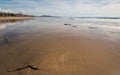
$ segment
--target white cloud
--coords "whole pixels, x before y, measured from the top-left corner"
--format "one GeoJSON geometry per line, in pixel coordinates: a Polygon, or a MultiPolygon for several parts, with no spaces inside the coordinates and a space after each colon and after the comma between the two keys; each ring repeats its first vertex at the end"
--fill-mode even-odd
{"type": "Polygon", "coordinates": [[[110,4],[103,7],[98,10],[95,10],[99,12],[97,13],[103,15],[106,16],[104,15],[111,16],[120,16],[120,4],[114,3],[115,4],[110,4]]]}
{"type": "MultiPolygon", "coordinates": [[[[25,12],[26,12],[26,14],[42,15],[47,14],[53,15],[68,16],[120,16],[120,0],[42,0],[44,1],[38,0],[39,1],[31,0],[11,0],[19,4],[19,6],[27,6],[25,7],[17,8],[17,5],[16,8],[16,12],[20,12],[17,10],[21,10],[25,12]]],[[[5,10],[3,11],[7,11],[9,10],[5,10]]],[[[1,12],[1,8],[0,10],[1,12]]]]}
{"type": "Polygon", "coordinates": [[[120,16],[120,1],[118,0],[112,0],[114,1],[110,0],[105,0],[102,2],[107,4],[106,5],[102,5],[101,3],[101,6],[97,6],[97,4],[98,4],[100,3],[96,3],[96,5],[90,3],[81,3],[82,0],[78,0],[78,1],[76,0],[76,3],[72,5],[71,6],[68,2],[68,0],[64,1],[66,0],[62,1],[53,1],[52,3],[52,7],[54,8],[42,8],[41,11],[47,12],[52,14],[52,13],[57,15],[72,16],[118,16],[116,17],[120,16]]]}
{"type": "Polygon", "coordinates": [[[21,14],[25,14],[25,11],[21,10],[17,13],[21,14]]]}
{"type": "Polygon", "coordinates": [[[4,9],[0,8],[0,12],[10,13],[14,13],[15,12],[10,9],[4,9]]]}

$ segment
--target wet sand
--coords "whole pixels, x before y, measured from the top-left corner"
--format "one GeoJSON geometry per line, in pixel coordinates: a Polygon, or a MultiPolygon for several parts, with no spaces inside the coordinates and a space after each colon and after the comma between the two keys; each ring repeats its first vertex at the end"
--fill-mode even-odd
{"type": "MultiPolygon", "coordinates": [[[[96,37],[93,38],[85,36],[82,35],[83,32],[81,32],[77,33],[75,29],[77,27],[71,27],[71,28],[64,26],[64,22],[63,25],[61,23],[57,25],[55,23],[48,24],[48,22],[44,24],[39,22],[37,22],[37,26],[40,25],[46,25],[45,27],[40,26],[35,28],[29,29],[26,31],[21,31],[25,33],[17,33],[16,31],[16,36],[8,37],[8,42],[6,43],[4,39],[0,39],[4,44],[0,44],[0,74],[3,75],[120,75],[120,59],[119,61],[120,55],[120,44],[117,42],[113,42],[109,40],[106,40],[102,38],[101,39],[96,37]],[[39,69],[40,70],[36,70],[29,68],[30,67],[17,71],[13,71],[19,68],[23,68],[27,66],[27,65],[31,65],[34,67],[39,69]],[[8,71],[12,71],[13,72],[8,72],[8,71]],[[60,25],[62,26],[58,26],[58,25],[60,25]]],[[[19,32],[20,31],[18,27],[18,29],[16,28],[19,32]]],[[[31,24],[31,22],[27,24],[31,24]]]]}
{"type": "Polygon", "coordinates": [[[17,21],[26,20],[34,18],[35,17],[0,17],[0,23],[13,22],[17,21]]]}

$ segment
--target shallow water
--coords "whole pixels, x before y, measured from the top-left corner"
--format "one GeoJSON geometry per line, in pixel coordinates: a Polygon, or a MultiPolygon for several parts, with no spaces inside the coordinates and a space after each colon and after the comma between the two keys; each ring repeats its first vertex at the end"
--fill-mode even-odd
{"type": "Polygon", "coordinates": [[[120,59],[119,61],[120,55],[120,33],[119,20],[114,20],[109,19],[105,20],[101,19],[78,19],[58,18],[37,18],[33,20],[22,21],[13,23],[9,23],[1,24],[0,27],[0,66],[1,66],[0,70],[0,74],[3,75],[36,75],[40,74],[41,75],[119,75],[120,73],[120,59]],[[8,72],[8,70],[12,71],[13,70],[27,66],[27,65],[31,65],[34,67],[40,68],[41,69],[37,71],[31,70],[33,69],[28,68],[18,71],[8,72]],[[67,24],[69,25],[64,25],[67,24]]]}

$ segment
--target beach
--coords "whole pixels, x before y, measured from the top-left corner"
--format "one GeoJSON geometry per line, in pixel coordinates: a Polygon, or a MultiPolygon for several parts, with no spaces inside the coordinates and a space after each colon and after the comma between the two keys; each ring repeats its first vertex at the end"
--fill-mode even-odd
{"type": "Polygon", "coordinates": [[[0,17],[0,23],[13,22],[17,21],[26,20],[34,18],[35,17],[31,17],[27,16],[29,17],[0,17]]]}
{"type": "Polygon", "coordinates": [[[1,25],[0,32],[0,74],[3,75],[119,75],[120,73],[120,41],[119,36],[120,38],[119,24],[119,20],[115,20],[93,19],[79,19],[79,18],[72,20],[74,19],[64,18],[49,18],[45,17],[47,18],[37,18],[33,20],[22,21],[15,23],[1,25]]]}

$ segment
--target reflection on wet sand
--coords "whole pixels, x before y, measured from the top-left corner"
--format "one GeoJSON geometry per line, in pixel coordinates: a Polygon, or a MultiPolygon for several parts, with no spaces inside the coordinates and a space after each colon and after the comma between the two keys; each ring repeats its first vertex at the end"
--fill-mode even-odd
{"type": "Polygon", "coordinates": [[[0,46],[4,45],[8,43],[8,38],[4,37],[1,41],[0,39],[0,46]]]}
{"type": "Polygon", "coordinates": [[[26,20],[33,19],[35,17],[0,17],[0,23],[6,23],[13,22],[26,20]]]}
{"type": "Polygon", "coordinates": [[[21,21],[21,20],[9,19],[7,20],[1,20],[0,23],[11,23],[19,21],[21,21]]]}
{"type": "MultiPolygon", "coordinates": [[[[11,38],[15,38],[19,35],[20,35],[18,32],[13,30],[13,31],[6,32],[3,34],[1,34],[0,41],[0,46],[10,43],[11,38]]],[[[12,25],[12,26],[16,24],[18,23],[16,22],[21,22],[28,23],[26,21],[29,19],[24,20],[26,19],[18,20],[12,19],[14,20],[11,19],[9,20],[7,20],[1,21],[0,26],[0,30],[3,29],[4,29],[8,26],[12,25]]]]}
{"type": "Polygon", "coordinates": [[[101,29],[99,26],[99,29],[91,29],[87,28],[90,26],[85,26],[78,24],[77,25],[75,21],[71,26],[67,25],[68,26],[64,25],[65,23],[70,24],[68,23],[72,21],[61,21],[59,18],[56,22],[56,18],[41,18],[36,20],[32,20],[25,25],[23,25],[20,23],[13,26],[11,27],[10,25],[7,29],[1,30],[4,34],[0,34],[1,42],[8,42],[8,44],[4,44],[0,46],[0,67],[1,65],[0,71],[1,75],[119,75],[120,73],[120,59],[119,61],[120,55],[120,48],[119,39],[115,39],[120,36],[118,34],[116,37],[111,34],[111,30],[116,32],[120,30],[106,29],[101,29]],[[109,40],[109,38],[112,38],[117,40],[118,41],[113,40],[109,40]],[[42,20],[50,20],[48,21],[40,21],[42,20]],[[8,72],[8,68],[9,70],[11,72],[8,72]],[[72,26],[76,26],[75,28],[73,27],[72,26]],[[8,38],[3,38],[6,37],[8,38]],[[36,70],[39,69],[41,70],[36,70]]]}
{"type": "Polygon", "coordinates": [[[0,25],[0,30],[3,29],[7,28],[6,27],[6,25],[0,25]]]}
{"type": "Polygon", "coordinates": [[[29,19],[24,19],[18,20],[20,19],[16,20],[18,19],[10,19],[6,20],[2,20],[4,21],[0,20],[0,29],[2,29],[6,28],[6,25],[12,25],[17,23],[15,22],[19,22],[22,21],[23,22],[24,21],[25,22],[29,19]]]}
{"type": "Polygon", "coordinates": [[[0,39],[1,39],[0,42],[0,46],[3,45],[10,43],[10,40],[16,38],[17,38],[17,36],[21,34],[18,33],[13,31],[9,32],[8,32],[0,36],[2,37],[0,39]]]}

